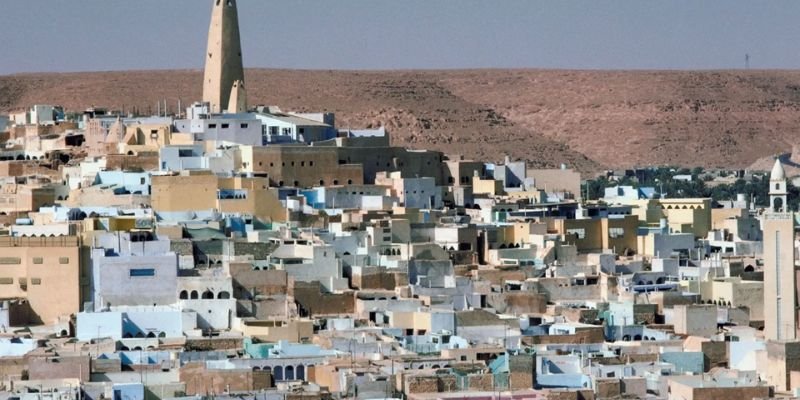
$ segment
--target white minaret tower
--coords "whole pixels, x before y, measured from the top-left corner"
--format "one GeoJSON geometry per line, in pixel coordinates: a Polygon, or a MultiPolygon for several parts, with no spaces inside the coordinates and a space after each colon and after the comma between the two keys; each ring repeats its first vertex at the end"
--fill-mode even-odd
{"type": "MultiPolygon", "coordinates": [[[[235,84],[244,87],[244,74],[236,0],[214,0],[208,36],[208,42],[203,87],[203,100],[210,104],[210,113],[220,113],[228,110],[232,90],[235,84]]],[[[240,96],[245,93],[239,92],[235,100],[237,109],[246,108],[246,101],[240,96]]]]}
{"type": "Polygon", "coordinates": [[[777,341],[795,340],[797,336],[797,294],[794,241],[794,221],[793,214],[787,211],[787,204],[786,175],[780,160],[776,160],[770,176],[770,205],[764,216],[763,226],[764,248],[764,295],[765,339],[777,341]]]}
{"type": "Polygon", "coordinates": [[[769,191],[770,201],[770,210],[773,212],[784,212],[787,208],[787,188],[785,171],[779,159],[776,159],[770,175],[770,187],[769,191]]]}

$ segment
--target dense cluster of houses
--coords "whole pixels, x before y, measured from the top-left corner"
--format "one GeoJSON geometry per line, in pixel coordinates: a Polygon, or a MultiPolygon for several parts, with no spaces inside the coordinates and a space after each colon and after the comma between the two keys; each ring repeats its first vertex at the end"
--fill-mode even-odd
{"type": "Polygon", "coordinates": [[[667,198],[651,187],[609,186],[601,199],[585,199],[580,173],[567,168],[538,169],[516,160],[493,163],[450,154],[392,146],[386,129],[340,129],[331,113],[288,112],[275,107],[247,108],[235,0],[216,1],[213,8],[203,100],[170,114],[165,103],[151,117],[94,107],[81,112],[40,104],[0,118],[0,397],[25,400],[222,398],[286,400],[345,399],[560,399],[651,398],[686,400],[767,398],[795,393],[800,384],[800,343],[797,339],[796,216],[787,209],[787,177],[779,160],[770,173],[769,208],[757,208],[743,196],[720,203],[708,198],[667,198]]]}

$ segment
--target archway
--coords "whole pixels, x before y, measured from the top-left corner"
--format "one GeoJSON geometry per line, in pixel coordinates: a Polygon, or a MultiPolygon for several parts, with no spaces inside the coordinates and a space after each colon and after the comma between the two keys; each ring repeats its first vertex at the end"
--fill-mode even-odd
{"type": "Polygon", "coordinates": [[[285,379],[288,380],[294,380],[294,367],[290,365],[288,366],[286,366],[284,371],[285,379]]]}
{"type": "Polygon", "coordinates": [[[780,197],[778,197],[773,200],[773,210],[774,212],[778,212],[783,211],[783,207],[784,207],[783,203],[783,199],[780,197]]]}

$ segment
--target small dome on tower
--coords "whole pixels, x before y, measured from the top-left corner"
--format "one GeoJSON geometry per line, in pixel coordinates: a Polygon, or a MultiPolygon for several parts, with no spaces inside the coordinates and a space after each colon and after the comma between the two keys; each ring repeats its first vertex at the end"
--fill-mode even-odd
{"type": "Polygon", "coordinates": [[[777,180],[785,180],[786,178],[785,171],[779,158],[776,158],[775,163],[771,171],[770,178],[770,180],[774,181],[777,180]]]}

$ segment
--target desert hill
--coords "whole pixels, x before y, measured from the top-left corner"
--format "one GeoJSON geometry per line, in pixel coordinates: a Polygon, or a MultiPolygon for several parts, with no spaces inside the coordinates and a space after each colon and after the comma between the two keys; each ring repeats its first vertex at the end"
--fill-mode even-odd
{"type": "MultiPolygon", "coordinates": [[[[669,165],[740,168],[763,164],[758,160],[791,152],[800,132],[800,71],[584,71],[528,70],[380,71],[321,71],[248,69],[247,90],[250,104],[279,105],[283,110],[336,112],[338,127],[386,127],[392,134],[394,144],[435,149],[472,158],[499,161],[507,154],[514,159],[526,159],[539,166],[556,166],[563,162],[584,171],[654,165],[669,165]]],[[[154,113],[158,99],[166,99],[173,113],[180,98],[184,105],[201,97],[201,70],[183,71],[140,71],[51,74],[28,74],[0,76],[0,113],[39,103],[62,104],[70,110],[80,110],[92,105],[154,113]]]]}

